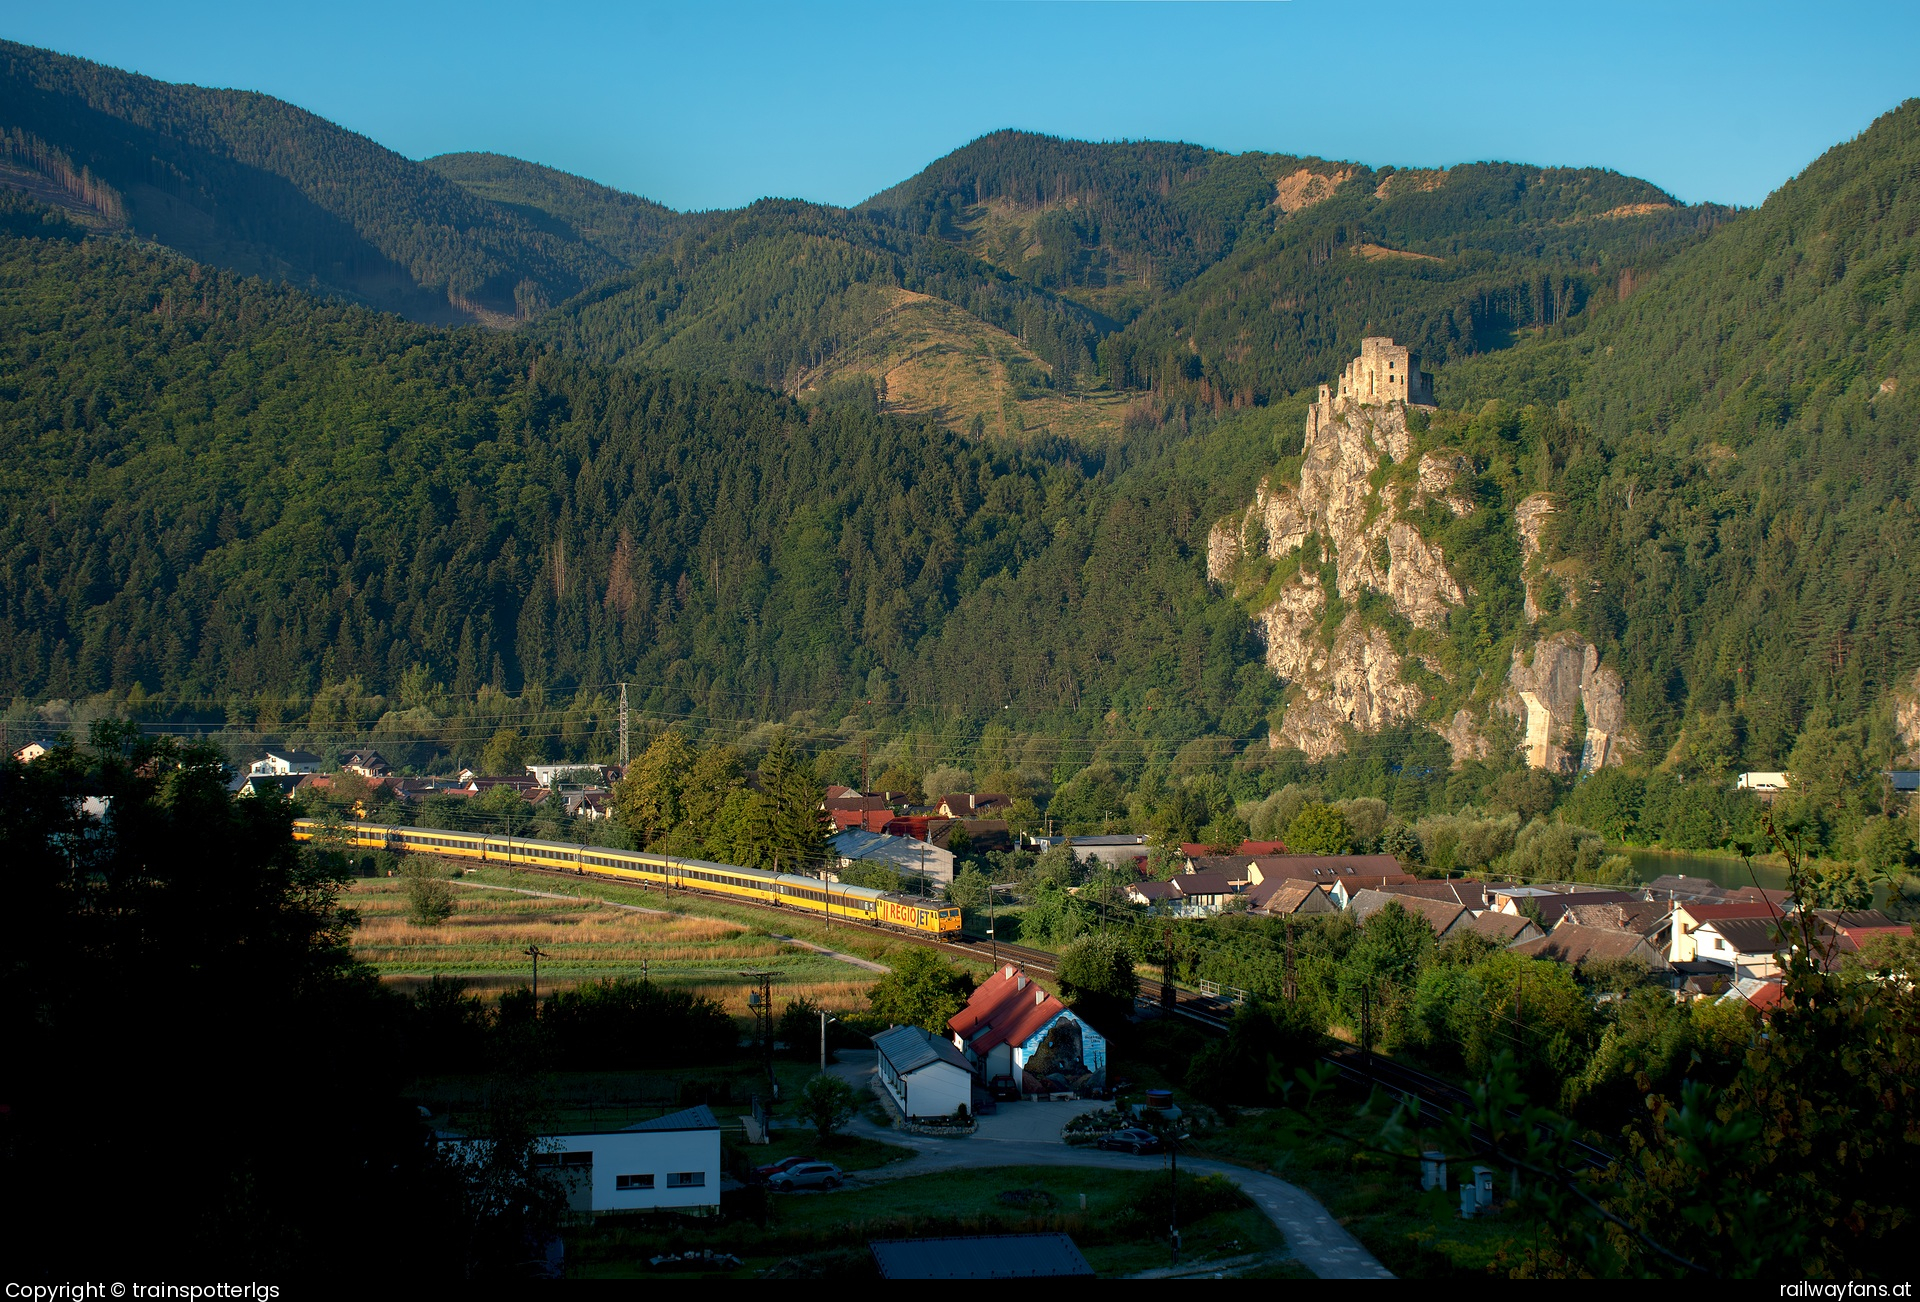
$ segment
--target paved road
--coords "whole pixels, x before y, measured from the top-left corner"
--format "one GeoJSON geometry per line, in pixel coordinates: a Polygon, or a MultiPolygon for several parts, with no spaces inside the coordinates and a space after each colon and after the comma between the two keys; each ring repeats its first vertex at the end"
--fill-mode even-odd
{"type": "MultiPolygon", "coordinates": [[[[847,1126],[848,1132],[915,1149],[916,1157],[849,1177],[852,1184],[868,1184],[965,1167],[1047,1165],[1125,1169],[1162,1169],[1163,1158],[1068,1146],[1059,1138],[1067,1121],[1079,1113],[1105,1106],[1095,1101],[1066,1103],[1024,1102],[1006,1105],[980,1120],[974,1137],[955,1139],[921,1136],[879,1125],[861,1116],[847,1126]]],[[[1292,1254],[1322,1279],[1389,1278],[1393,1276],[1306,1191],[1266,1174],[1230,1164],[1194,1158],[1180,1164],[1192,1173],[1217,1174],[1233,1180],[1285,1235],[1292,1254]]],[[[843,1052],[832,1070],[866,1095],[875,1054],[843,1052]]]]}

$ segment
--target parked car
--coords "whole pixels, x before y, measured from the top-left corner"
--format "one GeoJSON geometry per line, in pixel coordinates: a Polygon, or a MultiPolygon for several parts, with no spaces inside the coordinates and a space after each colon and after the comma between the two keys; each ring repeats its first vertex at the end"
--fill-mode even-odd
{"type": "Polygon", "coordinates": [[[793,1155],[756,1168],[756,1174],[763,1180],[770,1180],[799,1165],[815,1161],[811,1157],[803,1155],[793,1155]]]}
{"type": "Polygon", "coordinates": [[[1011,1075],[1001,1075],[991,1078],[988,1084],[988,1092],[996,1101],[1018,1101],[1021,1096],[1019,1085],[1011,1075]]]}
{"type": "Polygon", "coordinates": [[[1136,1155],[1161,1152],[1162,1146],[1160,1139],[1149,1131],[1135,1128],[1126,1128],[1103,1135],[1096,1141],[1096,1148],[1106,1150],[1131,1152],[1136,1155]]]}
{"type": "Polygon", "coordinates": [[[842,1183],[843,1174],[838,1167],[830,1163],[818,1162],[803,1162],[774,1177],[771,1182],[774,1189],[784,1192],[808,1188],[835,1189],[842,1183]]]}

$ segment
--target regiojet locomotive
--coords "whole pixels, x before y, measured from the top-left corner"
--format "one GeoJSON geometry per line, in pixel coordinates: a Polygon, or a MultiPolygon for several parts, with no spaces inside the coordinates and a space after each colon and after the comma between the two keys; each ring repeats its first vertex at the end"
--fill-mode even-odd
{"type": "MultiPolygon", "coordinates": [[[[693,859],[565,843],[435,829],[352,823],[341,827],[347,847],[425,854],[504,866],[531,867],[605,878],[670,890],[684,889],[795,909],[837,919],[891,926],[929,935],[956,932],[961,928],[961,909],[871,888],[693,859]]],[[[294,838],[310,841],[326,827],[317,820],[295,819],[294,838]]]]}

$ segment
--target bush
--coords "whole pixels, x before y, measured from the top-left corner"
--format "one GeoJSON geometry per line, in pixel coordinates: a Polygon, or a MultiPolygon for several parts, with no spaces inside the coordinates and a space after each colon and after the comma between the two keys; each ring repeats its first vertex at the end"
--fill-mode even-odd
{"type": "Polygon", "coordinates": [[[803,1088],[799,1104],[800,1113],[815,1127],[818,1136],[823,1143],[842,1125],[852,1118],[856,1109],[856,1098],[852,1087],[839,1077],[823,1074],[813,1077],[803,1088]]]}
{"type": "Polygon", "coordinates": [[[1242,1006],[1232,1018],[1226,1039],[1210,1041],[1191,1058],[1186,1078],[1187,1088],[1200,1098],[1215,1105],[1264,1103],[1280,1097],[1279,1085],[1292,1079],[1296,1070],[1311,1064],[1326,1046],[1326,1026],[1306,1000],[1289,1001],[1260,1001],[1242,1006]]]}
{"type": "Polygon", "coordinates": [[[1140,989],[1133,954],[1125,943],[1113,936],[1097,934],[1076,939],[1063,951],[1057,971],[1062,994],[1072,1000],[1088,999],[1130,1005],[1140,989]]]}
{"type": "Polygon", "coordinates": [[[432,926],[446,921],[456,911],[452,887],[426,861],[412,860],[403,869],[405,879],[409,921],[415,926],[432,926]]]}
{"type": "Polygon", "coordinates": [[[564,1069],[592,1070],[719,1061],[731,1056],[738,1047],[738,1031],[719,1003],[692,993],[628,978],[617,978],[561,991],[546,999],[540,1018],[542,1037],[554,1066],[564,1069]]]}

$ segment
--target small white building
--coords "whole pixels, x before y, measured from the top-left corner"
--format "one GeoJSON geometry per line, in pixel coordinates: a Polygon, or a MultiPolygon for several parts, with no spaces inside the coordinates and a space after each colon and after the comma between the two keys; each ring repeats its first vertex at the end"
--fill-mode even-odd
{"type": "Polygon", "coordinates": [[[43,740],[36,740],[19,749],[13,753],[13,759],[23,764],[30,763],[50,752],[54,745],[51,741],[43,740]]]}
{"type": "Polygon", "coordinates": [[[302,750],[290,748],[267,749],[262,758],[252,761],[248,774],[279,776],[319,773],[323,762],[320,756],[302,750]]]}
{"type": "Polygon", "coordinates": [[[662,1209],[716,1213],[720,1202],[721,1153],[720,1124],[708,1107],[700,1105],[617,1131],[562,1134],[547,1137],[538,1164],[556,1170],[567,1190],[570,1210],[596,1212],[662,1209]]]}
{"type": "Polygon", "coordinates": [[[1739,774],[1736,783],[1736,790],[1747,790],[1770,795],[1785,791],[1790,787],[1790,775],[1785,772],[1774,772],[1754,771],[1739,774]]]}
{"type": "Polygon", "coordinates": [[[951,1117],[961,1105],[972,1109],[974,1073],[965,1056],[951,1044],[916,1026],[896,1027],[872,1037],[878,1053],[877,1070],[881,1080],[904,1117],[951,1117]]]}
{"type": "Polygon", "coordinates": [[[554,790],[564,787],[579,789],[599,786],[604,780],[604,773],[598,765],[578,763],[526,765],[526,771],[534,780],[538,787],[554,790]]]}

